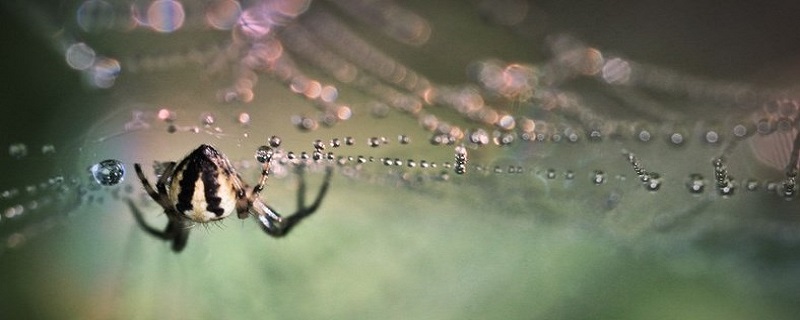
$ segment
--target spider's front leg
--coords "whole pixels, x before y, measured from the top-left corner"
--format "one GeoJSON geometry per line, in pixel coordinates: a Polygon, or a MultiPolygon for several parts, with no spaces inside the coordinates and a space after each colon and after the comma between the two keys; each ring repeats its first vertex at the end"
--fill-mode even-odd
{"type": "Polygon", "coordinates": [[[332,167],[326,167],[326,173],[322,184],[313,203],[309,206],[305,206],[305,173],[304,168],[300,167],[296,170],[299,177],[299,184],[297,200],[298,204],[297,211],[286,217],[282,217],[271,208],[263,203],[260,199],[256,199],[253,203],[253,211],[263,230],[272,237],[282,237],[288,234],[298,223],[312,214],[318,209],[327,192],[333,169],[332,167]]]}

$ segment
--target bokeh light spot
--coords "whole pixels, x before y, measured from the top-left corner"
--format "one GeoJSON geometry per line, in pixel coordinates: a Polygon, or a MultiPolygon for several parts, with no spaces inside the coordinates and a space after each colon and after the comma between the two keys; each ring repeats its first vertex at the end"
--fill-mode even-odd
{"type": "Polygon", "coordinates": [[[70,46],[67,50],[65,54],[66,61],[68,65],[72,68],[76,70],[85,70],[89,68],[94,64],[96,56],[95,51],[90,47],[84,43],[77,43],[70,46]]]}
{"type": "Polygon", "coordinates": [[[183,6],[180,2],[172,0],[157,0],[150,5],[147,12],[148,22],[152,29],[158,32],[169,33],[177,30],[182,27],[185,19],[185,14],[183,6]]]}
{"type": "Polygon", "coordinates": [[[230,30],[236,23],[238,21],[242,11],[240,3],[238,1],[226,0],[212,2],[208,7],[206,13],[206,21],[208,25],[216,29],[223,30],[230,30]]]}
{"type": "Polygon", "coordinates": [[[96,32],[110,29],[113,27],[115,20],[115,13],[112,5],[105,1],[101,0],[89,0],[81,4],[77,11],[77,23],[85,32],[96,32]]]}

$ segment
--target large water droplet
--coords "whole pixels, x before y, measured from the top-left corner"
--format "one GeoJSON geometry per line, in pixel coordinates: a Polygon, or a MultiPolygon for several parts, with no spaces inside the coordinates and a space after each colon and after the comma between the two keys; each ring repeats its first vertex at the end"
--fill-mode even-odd
{"type": "Polygon", "coordinates": [[[108,159],[91,166],[89,170],[96,182],[101,185],[110,186],[118,184],[124,180],[125,170],[123,163],[118,160],[108,159]]]}
{"type": "Polygon", "coordinates": [[[270,162],[274,154],[274,152],[272,148],[268,146],[260,146],[257,150],[255,154],[255,157],[258,162],[262,163],[266,163],[270,162]]]}

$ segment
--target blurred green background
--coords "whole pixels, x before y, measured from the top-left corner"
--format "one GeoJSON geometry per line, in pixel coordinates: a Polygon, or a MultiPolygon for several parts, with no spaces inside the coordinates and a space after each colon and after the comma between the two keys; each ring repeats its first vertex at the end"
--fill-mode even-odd
{"type": "MultiPolygon", "coordinates": [[[[23,189],[55,176],[75,177],[81,185],[61,193],[48,189],[3,200],[0,234],[7,249],[0,251],[0,319],[150,319],[154,318],[381,319],[790,319],[796,316],[800,284],[797,231],[797,201],[784,201],[768,194],[744,193],[726,200],[709,191],[699,197],[686,193],[683,178],[691,171],[713,176],[709,162],[720,150],[694,143],[677,149],[658,143],[634,146],[646,165],[668,178],[660,192],[650,193],[634,182],[612,178],[619,174],[634,175],[620,154],[622,143],[492,146],[469,155],[474,163],[525,166],[529,171],[521,175],[474,173],[438,182],[438,171],[419,172],[426,182],[412,185],[398,178],[400,169],[372,165],[355,178],[338,172],[321,210],[284,240],[266,237],[253,221],[230,218],[222,224],[196,227],[183,254],[173,254],[166,244],[141,232],[121,198],[132,197],[156,227],[167,222],[160,209],[142,196],[138,180],[132,174],[132,164],[179,159],[200,143],[213,143],[233,159],[251,159],[252,151],[270,135],[280,135],[289,150],[309,150],[312,140],[354,136],[360,145],[344,153],[452,162],[452,149],[431,146],[415,120],[393,111],[383,120],[370,116],[366,96],[343,85],[339,90],[356,111],[353,119],[331,128],[302,133],[290,123],[291,115],[313,113],[311,105],[266,76],[257,84],[255,100],[248,104],[221,104],[214,95],[226,82],[205,75],[197,66],[149,72],[122,73],[112,89],[94,89],[65,64],[59,41],[73,36],[109,56],[134,57],[141,53],[171,53],[196,44],[223,43],[231,34],[201,30],[161,34],[126,32],[80,33],[74,24],[74,3],[10,1],[1,5],[5,48],[0,53],[1,148],[22,142],[29,148],[27,157],[0,156],[0,190],[23,189]],[[201,112],[214,112],[225,135],[167,133],[166,124],[154,121],[149,129],[118,135],[136,110],[152,113],[164,106],[177,111],[179,124],[195,124],[201,112]],[[123,184],[112,187],[92,187],[85,168],[108,157],[123,161],[129,171],[123,184]],[[368,137],[385,136],[393,140],[400,133],[412,137],[411,145],[390,144],[375,150],[363,145],[368,137]],[[575,181],[543,179],[538,172],[550,168],[575,171],[575,181]],[[42,207],[9,219],[7,209],[32,200],[38,200],[42,207]],[[588,182],[594,169],[606,169],[610,181],[601,187],[588,182]],[[250,126],[236,124],[235,117],[244,110],[252,116],[250,126]],[[17,247],[11,245],[24,230],[39,230],[17,247]],[[57,146],[52,156],[39,151],[46,143],[57,146]]],[[[614,3],[531,1],[533,26],[525,29],[498,26],[480,14],[478,1],[406,1],[398,3],[429,20],[433,31],[430,42],[415,48],[388,40],[373,30],[359,30],[366,40],[440,84],[465,83],[468,63],[488,57],[537,63],[547,58],[546,41],[554,34],[567,33],[601,49],[673,70],[707,78],[791,87],[799,43],[793,2],[761,6],[689,2],[623,1],[614,3]]],[[[292,176],[272,179],[262,196],[283,214],[294,210],[296,181],[292,176]]],[[[733,151],[730,170],[744,176],[777,176],[755,160],[746,147],[733,151]]],[[[309,191],[314,191],[322,175],[309,173],[309,191]]],[[[436,111],[454,123],[468,123],[456,114],[436,111]]],[[[255,181],[258,170],[244,169],[247,181],[255,181]]]]}

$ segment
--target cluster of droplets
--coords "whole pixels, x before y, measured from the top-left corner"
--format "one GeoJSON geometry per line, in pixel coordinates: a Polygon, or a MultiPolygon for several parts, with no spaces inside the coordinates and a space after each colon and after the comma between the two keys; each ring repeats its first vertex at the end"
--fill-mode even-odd
{"type": "Polygon", "coordinates": [[[796,185],[797,171],[793,171],[788,173],[786,178],[782,184],[782,195],[788,199],[796,195],[796,185]]]}
{"type": "Polygon", "coordinates": [[[455,147],[455,154],[454,159],[455,157],[454,172],[457,174],[462,175],[466,173],[467,167],[467,162],[468,160],[467,149],[462,145],[455,147]]]}
{"type": "Polygon", "coordinates": [[[19,248],[37,236],[47,232],[53,228],[68,223],[76,208],[81,204],[93,201],[92,195],[88,199],[83,199],[97,184],[84,185],[77,177],[68,179],[63,176],[57,175],[46,179],[38,183],[29,184],[19,188],[12,188],[0,191],[0,205],[5,207],[0,213],[0,256],[7,250],[19,248]]]}
{"type": "Polygon", "coordinates": [[[623,154],[646,189],[650,191],[657,191],[661,188],[662,180],[660,174],[646,170],[642,165],[640,161],[636,155],[632,153],[627,151],[623,151],[623,154]]]}
{"type": "MultiPolygon", "coordinates": [[[[27,144],[19,142],[8,145],[8,155],[15,160],[19,160],[27,158],[30,155],[36,155],[35,153],[31,154],[28,148],[29,148],[27,144]]],[[[56,152],[56,147],[52,144],[47,144],[41,145],[40,150],[40,155],[45,156],[53,156],[56,152]]]]}
{"type": "Polygon", "coordinates": [[[733,178],[729,175],[727,165],[722,157],[718,157],[711,162],[713,163],[715,175],[716,187],[720,195],[727,196],[733,195],[735,188],[734,182],[733,178]]]}

